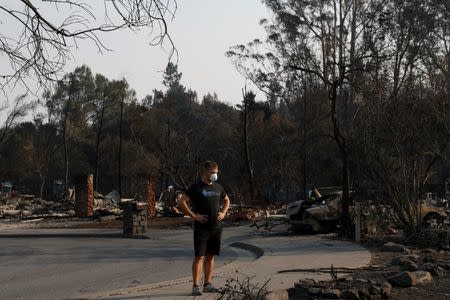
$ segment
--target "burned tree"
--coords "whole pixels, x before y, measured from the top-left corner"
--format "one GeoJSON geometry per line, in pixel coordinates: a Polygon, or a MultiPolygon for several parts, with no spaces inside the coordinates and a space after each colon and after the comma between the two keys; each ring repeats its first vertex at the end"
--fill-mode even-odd
{"type": "Polygon", "coordinates": [[[61,1],[57,0],[38,1],[32,0],[20,0],[0,4],[0,14],[3,24],[8,24],[9,27],[0,29],[0,53],[8,59],[10,68],[2,72],[1,76],[0,88],[14,87],[18,82],[28,88],[27,78],[32,77],[36,79],[40,85],[57,80],[70,56],[70,52],[73,47],[78,47],[81,40],[90,40],[100,52],[108,50],[101,40],[102,34],[126,29],[133,30],[148,29],[154,38],[150,41],[150,45],[161,44],[166,37],[171,45],[171,53],[175,51],[174,45],[168,32],[166,18],[173,17],[176,9],[176,1],[145,0],[133,1],[103,1],[100,9],[88,1],[76,0],[61,1]],[[99,12],[103,9],[103,13],[99,12]]]}

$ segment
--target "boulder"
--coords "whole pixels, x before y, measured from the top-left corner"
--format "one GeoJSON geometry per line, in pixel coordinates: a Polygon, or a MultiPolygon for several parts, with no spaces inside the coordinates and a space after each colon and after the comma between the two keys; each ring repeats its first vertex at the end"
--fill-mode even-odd
{"type": "Polygon", "coordinates": [[[415,285],[416,283],[416,278],[413,273],[408,271],[404,271],[404,272],[397,273],[397,274],[388,278],[388,281],[391,285],[401,287],[410,287],[415,285]]]}
{"type": "Polygon", "coordinates": [[[433,278],[432,279],[432,275],[428,272],[426,271],[415,271],[413,273],[416,278],[416,284],[425,284],[431,282],[433,278]]]}
{"type": "Polygon", "coordinates": [[[393,258],[391,261],[391,265],[396,266],[400,266],[403,271],[417,271],[418,269],[418,268],[417,264],[408,258],[404,256],[400,256],[393,258]]]}
{"type": "Polygon", "coordinates": [[[381,249],[386,252],[397,252],[406,253],[408,254],[412,252],[408,249],[408,248],[401,244],[399,244],[392,242],[388,242],[384,244],[381,249]]]}
{"type": "Polygon", "coordinates": [[[430,273],[426,271],[417,271],[413,272],[405,271],[406,272],[401,272],[395,275],[388,278],[389,283],[393,285],[393,286],[404,287],[409,287],[421,284],[424,284],[432,281],[432,277],[430,273]]]}

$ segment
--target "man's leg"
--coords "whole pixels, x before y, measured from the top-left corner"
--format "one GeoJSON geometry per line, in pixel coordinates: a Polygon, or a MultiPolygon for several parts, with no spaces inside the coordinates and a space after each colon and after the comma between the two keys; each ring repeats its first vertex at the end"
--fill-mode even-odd
{"type": "Polygon", "coordinates": [[[219,229],[214,230],[209,238],[207,243],[205,259],[204,274],[204,281],[203,292],[216,292],[219,290],[211,284],[214,267],[214,255],[220,255],[221,238],[222,228],[217,228],[219,229]]]}
{"type": "Polygon", "coordinates": [[[193,262],[192,266],[193,278],[193,282],[194,286],[198,286],[200,281],[200,279],[202,272],[202,268],[204,261],[204,256],[195,256],[193,262]]]}
{"type": "Polygon", "coordinates": [[[211,283],[213,270],[214,268],[214,255],[208,254],[207,254],[205,258],[204,275],[204,284],[211,283]]]}

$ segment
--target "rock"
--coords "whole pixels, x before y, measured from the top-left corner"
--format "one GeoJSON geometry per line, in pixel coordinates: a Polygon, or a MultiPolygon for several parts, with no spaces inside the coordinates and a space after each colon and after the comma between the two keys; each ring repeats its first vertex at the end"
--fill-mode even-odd
{"type": "Polygon", "coordinates": [[[321,295],[323,290],[320,288],[308,288],[308,293],[312,295],[321,295]]]}
{"type": "Polygon", "coordinates": [[[341,298],[341,291],[338,289],[325,289],[324,291],[323,289],[322,295],[323,297],[331,299],[337,299],[341,298]]]}
{"type": "Polygon", "coordinates": [[[350,289],[346,289],[341,292],[341,297],[345,299],[352,300],[358,300],[360,299],[359,295],[358,290],[357,288],[352,288],[350,289]]]}
{"type": "Polygon", "coordinates": [[[314,286],[318,283],[313,279],[309,278],[308,278],[305,279],[300,281],[300,283],[305,284],[303,285],[314,286]]]}
{"type": "Polygon", "coordinates": [[[415,271],[417,272],[413,272],[413,273],[416,278],[416,284],[425,284],[432,281],[432,274],[431,276],[430,272],[424,271],[415,271]]]}
{"type": "Polygon", "coordinates": [[[416,284],[416,278],[412,272],[405,271],[403,272],[397,273],[397,274],[388,278],[388,281],[391,285],[401,287],[410,287],[416,284]]]}
{"type": "Polygon", "coordinates": [[[391,265],[398,266],[400,266],[403,271],[417,271],[418,269],[418,268],[417,264],[406,257],[402,256],[400,256],[393,258],[391,261],[391,265]]]}
{"type": "Polygon", "coordinates": [[[421,271],[425,271],[430,272],[433,276],[438,277],[442,277],[446,276],[447,273],[446,270],[436,264],[430,263],[426,263],[422,265],[421,264],[420,269],[421,271]]]}
{"type": "Polygon", "coordinates": [[[392,288],[391,284],[389,282],[385,281],[380,286],[380,292],[382,297],[386,299],[390,297],[392,288]]]}
{"type": "Polygon", "coordinates": [[[412,272],[404,271],[406,272],[401,272],[395,275],[388,278],[389,283],[393,285],[394,286],[405,287],[409,287],[414,286],[420,284],[424,284],[432,281],[432,277],[430,273],[426,271],[418,271],[412,272]]]}
{"type": "Polygon", "coordinates": [[[370,295],[369,291],[366,287],[362,287],[358,289],[358,292],[360,299],[370,299],[370,295]]]}
{"type": "Polygon", "coordinates": [[[401,265],[401,270],[406,271],[417,271],[419,268],[417,264],[416,263],[409,260],[407,260],[403,265],[402,267],[401,265]]]}
{"type": "Polygon", "coordinates": [[[403,245],[391,242],[386,242],[382,247],[382,251],[389,252],[400,252],[409,254],[411,251],[403,245]]]}
{"type": "Polygon", "coordinates": [[[276,290],[278,291],[273,291],[268,293],[263,299],[266,300],[287,300],[289,299],[289,295],[287,290],[276,290]]]}

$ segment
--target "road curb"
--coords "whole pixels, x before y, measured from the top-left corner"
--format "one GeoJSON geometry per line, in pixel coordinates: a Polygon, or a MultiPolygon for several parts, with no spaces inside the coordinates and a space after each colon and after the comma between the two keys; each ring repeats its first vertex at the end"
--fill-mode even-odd
{"type": "MultiPolygon", "coordinates": [[[[62,234],[57,233],[53,234],[51,233],[47,234],[35,233],[28,234],[18,233],[17,234],[11,233],[5,234],[0,232],[0,239],[3,238],[129,238],[120,233],[101,233],[97,234],[93,233],[60,233],[62,234]]],[[[144,239],[150,239],[147,237],[139,236],[139,238],[144,239]]]]}

